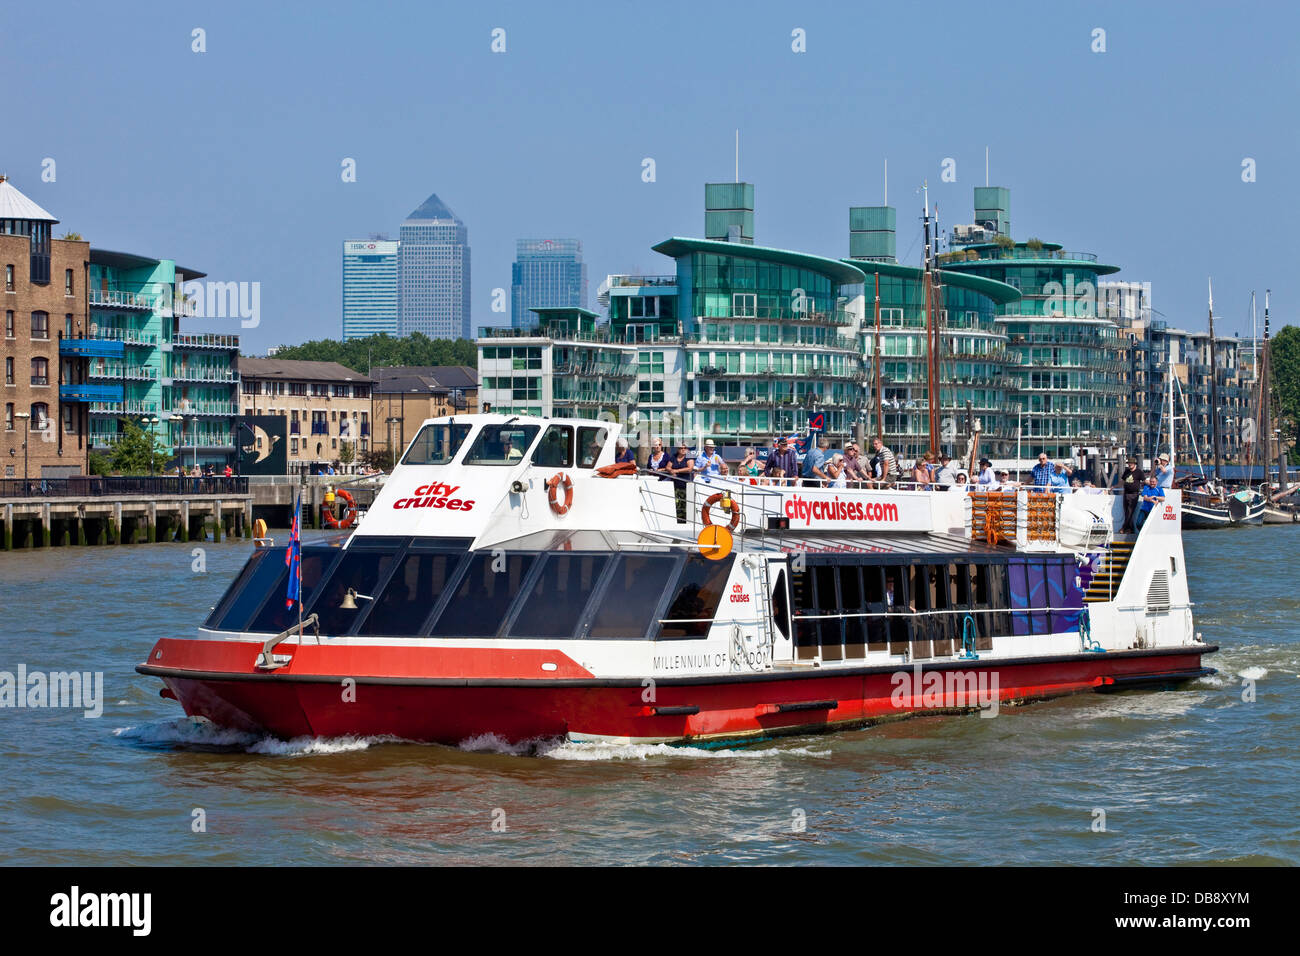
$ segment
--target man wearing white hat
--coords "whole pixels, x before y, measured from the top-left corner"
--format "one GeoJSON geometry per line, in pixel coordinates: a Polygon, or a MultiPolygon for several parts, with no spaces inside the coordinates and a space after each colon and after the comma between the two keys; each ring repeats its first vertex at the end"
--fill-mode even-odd
{"type": "Polygon", "coordinates": [[[727,474],[727,467],[721,456],[717,454],[715,444],[712,439],[706,439],[703,447],[695,462],[695,472],[697,479],[702,479],[707,482],[712,478],[727,474]]]}

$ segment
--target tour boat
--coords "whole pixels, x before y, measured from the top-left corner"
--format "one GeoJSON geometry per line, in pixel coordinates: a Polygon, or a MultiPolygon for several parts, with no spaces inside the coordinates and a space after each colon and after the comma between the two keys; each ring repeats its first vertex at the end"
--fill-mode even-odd
{"type": "Polygon", "coordinates": [[[1121,535],[1122,498],[1094,489],[995,492],[793,486],[716,477],[679,484],[614,462],[617,423],[480,414],[429,419],[423,425],[358,526],[330,541],[303,543],[298,562],[285,547],[258,547],[195,634],[159,639],[137,671],[163,680],[162,695],[217,724],[284,737],[374,735],[455,745],[488,734],[512,742],[565,737],[574,741],[710,744],[856,727],[925,713],[997,713],[1000,706],[1075,693],[1173,686],[1210,672],[1201,659],[1218,649],[1195,633],[1180,531],[1180,494],[1171,490],[1135,535],[1121,535]],[[301,603],[286,600],[291,565],[300,574],[301,603]]]}

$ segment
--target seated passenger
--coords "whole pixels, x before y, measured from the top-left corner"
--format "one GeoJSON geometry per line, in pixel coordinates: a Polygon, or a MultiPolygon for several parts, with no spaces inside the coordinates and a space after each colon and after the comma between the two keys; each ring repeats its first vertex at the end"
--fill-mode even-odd
{"type": "Polygon", "coordinates": [[[585,467],[590,467],[594,465],[600,454],[604,444],[598,440],[594,440],[588,444],[586,452],[583,456],[581,464],[585,467]]]}

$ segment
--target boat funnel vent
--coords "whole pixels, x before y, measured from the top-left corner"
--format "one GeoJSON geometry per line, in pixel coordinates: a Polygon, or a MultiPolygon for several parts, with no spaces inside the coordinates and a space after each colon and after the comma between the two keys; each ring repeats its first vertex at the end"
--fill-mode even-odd
{"type": "Polygon", "coordinates": [[[1170,609],[1170,601],[1168,577],[1168,572],[1162,568],[1153,572],[1147,595],[1147,614],[1167,613],[1170,609]]]}

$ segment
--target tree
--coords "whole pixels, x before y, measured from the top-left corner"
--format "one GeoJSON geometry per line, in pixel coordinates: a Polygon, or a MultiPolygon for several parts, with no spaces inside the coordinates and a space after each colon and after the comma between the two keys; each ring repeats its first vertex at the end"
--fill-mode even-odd
{"type": "Polygon", "coordinates": [[[477,348],[473,341],[466,339],[431,339],[418,332],[406,337],[396,338],[382,333],[368,337],[343,341],[327,339],[310,341],[294,346],[282,346],[276,353],[276,358],[315,361],[333,361],[362,374],[368,374],[371,367],[456,365],[477,367],[477,348]]]}
{"type": "Polygon", "coordinates": [[[1008,250],[1015,246],[1015,241],[1009,236],[1004,234],[998,234],[993,241],[1003,250],[1008,250]]]}
{"type": "Polygon", "coordinates": [[[170,449],[161,444],[157,436],[146,432],[130,419],[120,419],[122,426],[122,435],[112,451],[111,464],[113,471],[126,475],[161,474],[170,457],[170,449]]]}
{"type": "Polygon", "coordinates": [[[345,466],[349,465],[356,459],[354,444],[343,439],[340,444],[338,458],[340,463],[345,466]]]}
{"type": "Polygon", "coordinates": [[[1300,463],[1300,327],[1288,325],[1280,330],[1270,341],[1270,356],[1274,390],[1281,418],[1277,426],[1281,431],[1284,440],[1290,439],[1293,443],[1290,455],[1291,463],[1300,463]]]}
{"type": "Polygon", "coordinates": [[[108,476],[112,470],[112,463],[109,457],[93,450],[88,453],[88,474],[95,476],[108,476]]]}

